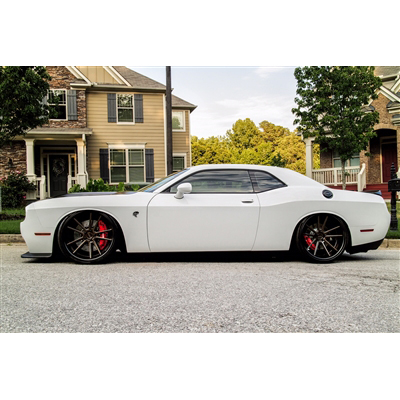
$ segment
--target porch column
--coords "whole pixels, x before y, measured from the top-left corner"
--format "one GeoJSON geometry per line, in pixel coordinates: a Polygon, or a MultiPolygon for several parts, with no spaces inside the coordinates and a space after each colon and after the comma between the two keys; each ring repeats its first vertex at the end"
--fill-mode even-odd
{"type": "Polygon", "coordinates": [[[306,146],[306,176],[310,178],[312,178],[313,160],[313,142],[312,138],[308,138],[304,139],[303,137],[303,141],[305,142],[306,146]]]}
{"type": "MultiPolygon", "coordinates": [[[[34,143],[35,139],[30,138],[28,139],[24,139],[26,144],[26,154],[27,172],[26,176],[30,182],[36,182],[36,178],[34,160],[34,143]]],[[[36,190],[29,190],[26,195],[26,199],[29,200],[36,200],[36,190]]]]}
{"type": "Polygon", "coordinates": [[[36,178],[35,172],[34,157],[34,143],[35,139],[34,139],[28,138],[30,139],[24,139],[26,144],[26,152],[27,172],[27,176],[30,181],[34,181],[36,178]]]}
{"type": "Polygon", "coordinates": [[[86,143],[83,139],[76,139],[77,147],[77,165],[78,169],[77,178],[77,182],[81,187],[85,188],[87,183],[86,161],[86,143]]]}

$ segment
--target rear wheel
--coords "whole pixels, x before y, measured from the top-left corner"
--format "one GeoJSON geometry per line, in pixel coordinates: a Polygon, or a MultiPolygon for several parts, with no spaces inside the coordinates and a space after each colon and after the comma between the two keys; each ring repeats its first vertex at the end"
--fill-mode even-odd
{"type": "Polygon", "coordinates": [[[308,261],[321,263],[330,262],[341,256],[347,246],[348,240],[348,235],[346,227],[343,221],[339,218],[333,215],[327,214],[317,214],[305,218],[299,225],[296,236],[296,244],[299,251],[308,261]]]}
{"type": "Polygon", "coordinates": [[[103,262],[115,251],[117,230],[114,221],[106,214],[95,211],[82,211],[68,216],[62,223],[58,232],[58,243],[61,250],[64,255],[76,263],[86,263],[86,264],[103,262]]]}

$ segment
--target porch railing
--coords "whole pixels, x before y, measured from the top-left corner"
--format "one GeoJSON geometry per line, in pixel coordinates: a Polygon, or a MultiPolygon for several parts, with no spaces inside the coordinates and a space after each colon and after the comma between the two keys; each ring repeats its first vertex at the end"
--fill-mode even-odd
{"type": "Polygon", "coordinates": [[[68,175],[67,178],[67,191],[74,185],[77,183],[78,183],[78,179],[75,175],[75,177],[73,177],[70,175],[68,175]]]}
{"type": "MultiPolygon", "coordinates": [[[[330,185],[337,186],[341,184],[342,180],[342,168],[328,168],[324,169],[312,170],[312,178],[318,182],[325,185],[330,185]]],[[[359,180],[360,168],[361,167],[358,166],[354,167],[346,167],[345,170],[346,180],[346,184],[358,184],[359,180]]],[[[361,184],[365,179],[365,168],[362,175],[361,184]]],[[[363,167],[365,167],[364,163],[363,167]]]]}

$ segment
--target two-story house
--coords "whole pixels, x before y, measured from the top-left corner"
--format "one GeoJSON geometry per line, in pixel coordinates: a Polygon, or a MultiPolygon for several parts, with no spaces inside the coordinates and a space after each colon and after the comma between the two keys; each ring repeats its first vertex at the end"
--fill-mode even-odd
{"type": "MultiPolygon", "coordinates": [[[[378,91],[378,98],[364,107],[364,112],[379,111],[379,123],[373,127],[377,136],[371,139],[367,150],[353,156],[346,167],[347,174],[346,179],[347,183],[346,188],[350,190],[381,190],[384,198],[391,198],[387,188],[387,183],[390,178],[390,168],[393,162],[397,171],[400,165],[400,66],[376,66],[374,75],[382,77],[382,85],[378,91]],[[370,156],[365,155],[370,152],[370,156]]],[[[306,143],[306,174],[321,183],[341,189],[341,163],[338,155],[329,150],[320,153],[320,169],[313,169],[312,160],[312,138],[307,138],[306,143]]]]}
{"type": "MultiPolygon", "coordinates": [[[[42,127],[31,130],[22,138],[17,138],[11,148],[0,149],[0,174],[5,175],[13,168],[25,170],[30,180],[37,182],[38,190],[34,197],[40,198],[53,197],[67,192],[73,184],[78,183],[84,188],[89,179],[102,179],[112,184],[125,183],[149,183],[167,175],[166,160],[167,143],[166,138],[166,86],[125,67],[79,66],[59,66],[46,68],[52,78],[50,82],[51,90],[46,100],[50,105],[57,103],[58,116],[42,127]]],[[[191,165],[190,126],[190,114],[197,106],[172,95],[173,142],[173,160],[174,170],[179,170],[191,165]]]]}

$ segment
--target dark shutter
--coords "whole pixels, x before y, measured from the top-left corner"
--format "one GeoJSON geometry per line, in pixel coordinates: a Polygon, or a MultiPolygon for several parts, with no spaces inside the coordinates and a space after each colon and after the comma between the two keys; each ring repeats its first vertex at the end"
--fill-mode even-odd
{"type": "Polygon", "coordinates": [[[109,182],[109,156],[108,149],[100,149],[100,176],[103,180],[105,182],[109,182]]]}
{"type": "Polygon", "coordinates": [[[68,90],[67,93],[67,102],[68,116],[68,120],[76,120],[78,119],[77,110],[77,103],[76,90],[68,90]]]}
{"type": "Polygon", "coordinates": [[[143,113],[143,95],[141,94],[136,94],[134,95],[135,115],[135,123],[142,123],[144,122],[143,113]]]}
{"type": "Polygon", "coordinates": [[[146,177],[146,182],[154,182],[154,150],[152,149],[145,149],[145,157],[146,177]]]}
{"type": "Polygon", "coordinates": [[[114,93],[110,93],[107,95],[108,113],[108,122],[117,122],[116,109],[116,94],[114,93]]]}

